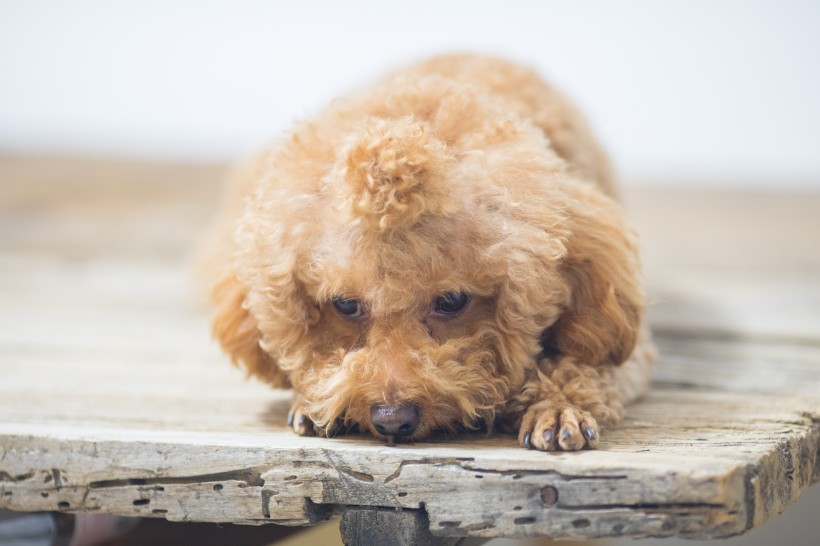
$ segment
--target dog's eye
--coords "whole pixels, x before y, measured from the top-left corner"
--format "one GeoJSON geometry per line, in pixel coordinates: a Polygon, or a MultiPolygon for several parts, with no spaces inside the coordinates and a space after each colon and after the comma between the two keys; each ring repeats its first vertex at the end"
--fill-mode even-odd
{"type": "Polygon", "coordinates": [[[437,314],[446,315],[452,315],[462,310],[466,306],[469,301],[469,295],[463,292],[451,292],[435,298],[434,309],[437,314]]]}
{"type": "Polygon", "coordinates": [[[348,299],[341,297],[335,297],[333,300],[333,304],[335,308],[339,313],[348,318],[358,318],[362,316],[363,312],[363,306],[358,300],[352,299],[348,299]]]}

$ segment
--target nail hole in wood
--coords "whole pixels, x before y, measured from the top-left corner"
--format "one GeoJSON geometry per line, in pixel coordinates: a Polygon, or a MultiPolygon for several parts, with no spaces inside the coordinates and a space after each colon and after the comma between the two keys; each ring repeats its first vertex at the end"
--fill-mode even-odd
{"type": "Polygon", "coordinates": [[[133,505],[135,506],[139,506],[146,505],[150,503],[150,499],[137,499],[133,501],[133,505]]]}
{"type": "Polygon", "coordinates": [[[220,491],[223,489],[223,485],[221,484],[217,484],[213,486],[213,490],[216,491],[220,491]]]}
{"type": "Polygon", "coordinates": [[[552,486],[546,486],[540,489],[540,494],[543,505],[544,504],[547,506],[552,506],[556,504],[558,500],[558,492],[556,488],[552,486]]]}
{"type": "Polygon", "coordinates": [[[62,510],[70,508],[70,503],[65,501],[62,501],[58,503],[58,508],[62,510]]]}
{"type": "Polygon", "coordinates": [[[514,519],[514,524],[519,525],[531,524],[535,522],[537,520],[533,517],[522,517],[514,519]]]}
{"type": "Polygon", "coordinates": [[[590,526],[591,524],[590,520],[586,519],[577,519],[579,520],[574,520],[572,523],[573,527],[578,528],[585,528],[590,526]]]}

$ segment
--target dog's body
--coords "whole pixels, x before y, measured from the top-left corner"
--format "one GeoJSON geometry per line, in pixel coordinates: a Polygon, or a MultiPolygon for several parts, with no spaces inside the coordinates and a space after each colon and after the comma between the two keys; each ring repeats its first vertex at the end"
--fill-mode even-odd
{"type": "Polygon", "coordinates": [[[278,387],[292,387],[296,393],[291,424],[297,433],[335,434],[341,427],[359,429],[379,437],[421,439],[435,432],[474,429],[482,425],[518,432],[521,445],[547,450],[596,447],[600,427],[619,420],[625,403],[644,390],[654,356],[644,321],[635,236],[625,225],[614,192],[607,161],[577,111],[531,71],[500,60],[466,56],[436,58],[399,73],[365,93],[334,103],[321,117],[299,124],[287,138],[238,173],[216,248],[212,300],[216,309],[213,331],[228,354],[249,372],[278,387]]]}

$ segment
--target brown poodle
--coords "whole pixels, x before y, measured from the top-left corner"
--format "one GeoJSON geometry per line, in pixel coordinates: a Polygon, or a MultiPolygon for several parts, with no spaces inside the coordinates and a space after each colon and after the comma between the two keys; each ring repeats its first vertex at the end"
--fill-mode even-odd
{"type": "Polygon", "coordinates": [[[214,333],[234,362],[275,387],[290,387],[296,392],[289,422],[297,433],[329,435],[354,428],[388,440],[428,438],[434,432],[479,429],[517,431],[521,446],[543,450],[575,450],[598,445],[600,428],[620,420],[624,405],[645,389],[654,354],[643,320],[644,299],[640,284],[636,241],[616,201],[607,160],[573,105],[528,69],[501,60],[471,56],[445,56],[410,67],[366,91],[333,103],[321,116],[298,124],[288,136],[238,173],[220,225],[213,260],[214,333]]]}

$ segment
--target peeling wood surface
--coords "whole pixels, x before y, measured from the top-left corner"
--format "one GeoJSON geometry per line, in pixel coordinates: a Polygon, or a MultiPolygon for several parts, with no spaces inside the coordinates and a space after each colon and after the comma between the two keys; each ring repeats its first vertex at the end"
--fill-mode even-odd
{"type": "Polygon", "coordinates": [[[630,189],[626,194],[631,216],[642,234],[652,301],[650,315],[662,354],[652,395],[630,408],[622,425],[604,434],[598,451],[550,455],[517,448],[513,437],[467,435],[393,448],[357,435],[330,440],[296,437],[283,426],[290,396],[247,380],[228,364],[209,337],[206,316],[187,258],[192,243],[214,209],[224,168],[79,160],[0,157],[0,506],[16,510],[97,511],[181,520],[308,525],[348,506],[414,510],[435,537],[546,536],[561,538],[672,536],[719,538],[741,533],[780,513],[820,476],[820,228],[818,195],[774,195],[675,189],[630,189]]]}

